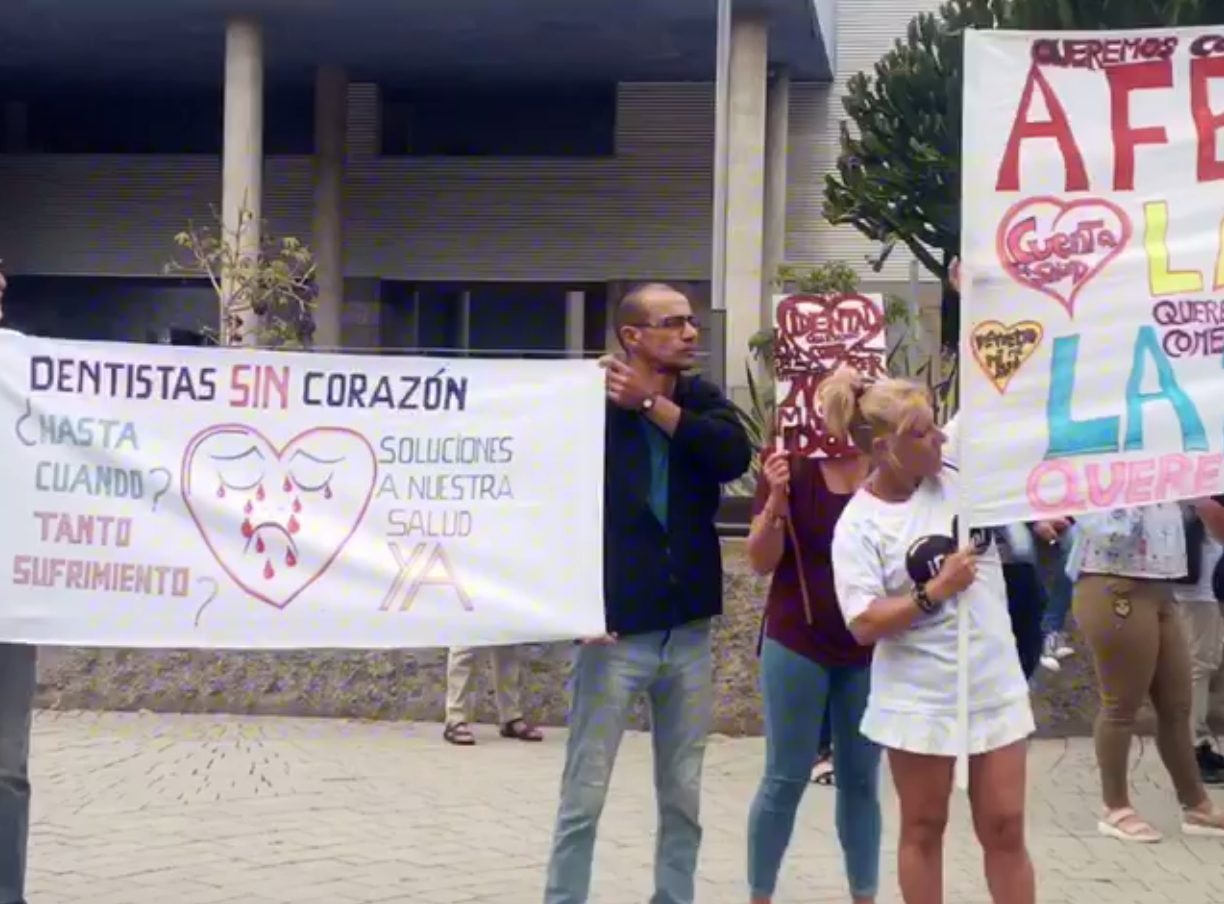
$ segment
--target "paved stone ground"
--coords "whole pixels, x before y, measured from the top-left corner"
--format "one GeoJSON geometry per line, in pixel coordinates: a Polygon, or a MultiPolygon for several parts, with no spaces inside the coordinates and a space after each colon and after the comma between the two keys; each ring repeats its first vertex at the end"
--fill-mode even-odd
{"type": "MultiPolygon", "coordinates": [[[[485,728],[479,747],[463,751],[442,744],[437,726],[329,721],[42,712],[36,721],[34,758],[35,812],[31,855],[30,904],[263,904],[267,902],[381,902],[539,904],[564,738],[559,731],[535,747],[501,740],[485,728]]],[[[1039,873],[1041,903],[1076,904],[1102,900],[1115,904],[1216,904],[1224,900],[1224,842],[1179,837],[1175,809],[1150,741],[1136,751],[1137,802],[1169,837],[1163,845],[1141,848],[1101,839],[1094,833],[1096,785],[1090,744],[1084,741],[1036,743],[1031,758],[1031,842],[1039,873]]],[[[644,904],[648,901],[654,823],[648,737],[634,734],[625,740],[600,836],[593,901],[599,904],[644,904]]],[[[698,902],[743,902],[745,817],[763,761],[760,740],[714,738],[707,760],[703,847],[698,902]]],[[[831,826],[831,791],[812,788],[804,803],[778,902],[845,902],[839,856],[831,826]]],[[[988,902],[963,802],[958,800],[948,854],[949,903],[988,902]]],[[[894,873],[895,805],[890,796],[885,806],[885,902],[897,902],[894,873]]]]}

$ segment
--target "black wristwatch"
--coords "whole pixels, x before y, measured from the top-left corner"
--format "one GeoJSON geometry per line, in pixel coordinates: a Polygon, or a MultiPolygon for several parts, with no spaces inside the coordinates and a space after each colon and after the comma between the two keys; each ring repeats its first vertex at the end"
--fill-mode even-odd
{"type": "Polygon", "coordinates": [[[939,610],[942,604],[931,599],[927,590],[925,584],[915,584],[912,590],[911,595],[915,604],[923,613],[928,615],[933,614],[939,610]]]}
{"type": "Polygon", "coordinates": [[[642,413],[648,413],[655,407],[656,395],[652,395],[643,400],[640,409],[642,413]]]}

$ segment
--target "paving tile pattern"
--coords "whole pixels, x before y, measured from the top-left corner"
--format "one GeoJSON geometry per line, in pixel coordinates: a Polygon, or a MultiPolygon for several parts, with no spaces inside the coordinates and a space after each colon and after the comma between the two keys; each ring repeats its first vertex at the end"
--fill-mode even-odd
{"type": "MultiPolygon", "coordinates": [[[[333,902],[337,904],[540,904],[565,735],[553,730],[539,746],[500,740],[492,728],[479,729],[480,745],[464,750],[442,744],[438,725],[211,716],[43,712],[36,719],[33,767],[35,797],[29,897],[31,904],[271,904],[279,902],[333,902]]],[[[1219,904],[1224,901],[1224,841],[1181,838],[1173,798],[1151,742],[1135,745],[1136,803],[1168,836],[1164,844],[1141,848],[1103,839],[1094,832],[1098,782],[1088,741],[1037,741],[1031,753],[1030,836],[1043,904],[1219,904]]],[[[759,740],[714,737],[708,753],[703,810],[705,833],[699,879],[699,904],[744,903],[745,816],[761,772],[763,747],[759,740]]],[[[649,900],[654,823],[649,737],[634,734],[623,745],[599,836],[594,904],[645,904],[649,900]]],[[[777,902],[846,902],[832,818],[832,792],[813,787],[805,798],[777,902]]],[[[956,801],[945,870],[950,904],[989,902],[963,799],[956,801]]],[[[886,803],[883,904],[895,901],[895,804],[890,793],[886,803]]]]}

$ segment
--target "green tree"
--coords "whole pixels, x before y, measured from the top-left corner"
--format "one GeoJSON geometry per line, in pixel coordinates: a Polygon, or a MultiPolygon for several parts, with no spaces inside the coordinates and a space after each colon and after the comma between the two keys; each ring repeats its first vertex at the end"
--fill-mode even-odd
{"type": "Polygon", "coordinates": [[[961,119],[963,32],[967,29],[1087,30],[1224,23],[1224,0],[948,0],[937,12],[920,14],[912,20],[906,32],[871,70],[851,77],[842,103],[848,120],[843,126],[836,172],[827,176],[825,212],[831,223],[851,225],[882,246],[877,268],[900,242],[943,284],[943,345],[954,349],[959,332],[958,297],[948,283],[948,267],[960,249],[961,119]]]}
{"type": "Polygon", "coordinates": [[[182,257],[165,265],[166,274],[207,278],[219,299],[220,329],[205,327],[205,334],[221,345],[253,345],[277,348],[302,348],[309,345],[314,335],[315,265],[312,253],[300,240],[290,237],[274,238],[264,224],[256,224],[253,213],[245,207],[241,208],[237,227],[227,228],[214,210],[215,227],[199,226],[193,222],[174,238],[182,257]],[[254,225],[260,225],[258,247],[253,253],[247,240],[254,225]]]}

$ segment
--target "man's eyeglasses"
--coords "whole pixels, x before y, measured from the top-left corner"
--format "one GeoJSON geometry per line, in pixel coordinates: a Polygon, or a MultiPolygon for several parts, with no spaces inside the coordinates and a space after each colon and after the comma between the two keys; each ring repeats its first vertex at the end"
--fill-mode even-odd
{"type": "Polygon", "coordinates": [[[700,322],[696,316],[691,315],[673,315],[665,317],[655,323],[642,323],[633,325],[640,329],[651,329],[680,330],[689,325],[695,330],[700,330],[700,322]]]}

